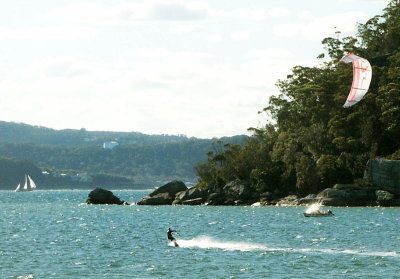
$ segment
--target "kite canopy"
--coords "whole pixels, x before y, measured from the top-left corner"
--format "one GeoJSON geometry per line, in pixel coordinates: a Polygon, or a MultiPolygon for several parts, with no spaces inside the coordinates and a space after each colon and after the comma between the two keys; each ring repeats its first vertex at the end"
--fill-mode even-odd
{"type": "Polygon", "coordinates": [[[353,80],[351,89],[345,104],[342,107],[347,108],[355,104],[360,101],[367,92],[368,91],[372,76],[372,69],[370,63],[365,59],[356,55],[350,53],[341,58],[340,62],[344,63],[348,63],[353,62],[353,80]]]}

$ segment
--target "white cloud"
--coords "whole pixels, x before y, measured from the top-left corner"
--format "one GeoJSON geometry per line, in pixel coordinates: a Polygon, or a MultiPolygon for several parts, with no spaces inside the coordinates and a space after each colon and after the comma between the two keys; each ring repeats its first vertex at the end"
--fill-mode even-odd
{"type": "Polygon", "coordinates": [[[238,41],[245,41],[250,39],[251,35],[249,31],[239,31],[232,33],[232,35],[231,35],[233,40],[238,41]]]}
{"type": "Polygon", "coordinates": [[[161,20],[194,20],[205,19],[207,15],[207,7],[204,3],[196,2],[172,1],[162,1],[164,2],[159,2],[153,5],[149,15],[152,19],[161,20]]]}
{"type": "Polygon", "coordinates": [[[267,51],[256,51],[243,56],[249,57],[251,62],[240,65],[232,65],[219,63],[212,54],[201,52],[187,52],[171,51],[159,48],[134,50],[126,60],[116,61],[113,66],[67,56],[48,57],[34,62],[24,68],[10,73],[0,81],[0,92],[8,92],[3,96],[7,101],[3,103],[0,119],[6,119],[11,116],[18,121],[19,117],[11,108],[20,106],[20,100],[24,98],[24,103],[32,105],[23,105],[23,109],[32,116],[27,123],[38,124],[58,128],[74,128],[83,127],[93,130],[127,130],[127,121],[133,130],[149,133],[156,133],[161,130],[167,133],[182,133],[204,137],[230,135],[235,131],[246,132],[247,127],[257,125],[258,112],[267,102],[266,89],[272,90],[268,83],[274,84],[279,74],[284,73],[286,65],[280,62],[282,56],[289,57],[290,53],[275,50],[267,51]],[[268,73],[268,67],[274,67],[274,76],[268,73]]]}
{"type": "Polygon", "coordinates": [[[321,17],[311,17],[309,16],[305,19],[303,13],[300,14],[301,18],[305,20],[299,21],[294,21],[278,25],[275,29],[275,34],[279,36],[294,36],[299,35],[315,40],[320,40],[324,38],[329,36],[334,33],[335,27],[343,33],[341,34],[354,34],[357,29],[357,23],[362,21],[368,18],[366,14],[362,12],[349,12],[347,13],[339,13],[321,17]]]}
{"type": "Polygon", "coordinates": [[[205,28],[201,25],[197,24],[187,24],[189,23],[182,25],[173,26],[171,32],[174,34],[181,35],[185,35],[185,34],[194,32],[203,30],[205,28]]]}
{"type": "Polygon", "coordinates": [[[241,8],[230,10],[216,10],[210,11],[211,17],[216,18],[244,19],[253,20],[262,20],[272,18],[286,18],[290,16],[290,11],[286,8],[281,7],[268,9],[259,7],[257,8],[241,8]]]}
{"type": "Polygon", "coordinates": [[[174,0],[159,0],[155,1],[148,0],[140,2],[124,2],[109,6],[99,4],[78,2],[55,10],[51,13],[50,18],[55,19],[61,19],[68,22],[74,22],[90,24],[125,24],[131,22],[150,20],[180,21],[197,20],[205,19],[208,13],[207,6],[204,2],[193,2],[174,0]]]}
{"type": "Polygon", "coordinates": [[[48,27],[30,27],[20,28],[0,27],[0,39],[7,40],[74,40],[89,39],[94,37],[97,33],[97,31],[91,28],[74,25],[68,25],[65,24],[48,27]]]}
{"type": "MultiPolygon", "coordinates": [[[[203,137],[231,135],[245,132],[248,127],[257,125],[260,116],[256,113],[267,105],[269,97],[278,91],[275,85],[277,79],[284,79],[294,65],[315,65],[313,49],[320,47],[320,39],[333,34],[336,26],[344,35],[355,31],[357,21],[366,19],[363,8],[353,12],[334,13],[324,10],[325,17],[316,8],[297,4],[274,8],[263,5],[256,7],[254,3],[244,4],[240,1],[227,1],[223,6],[217,1],[151,0],[125,1],[81,1],[62,6],[53,1],[51,6],[38,8],[39,12],[27,13],[25,17],[20,16],[15,24],[3,16],[0,31],[1,46],[5,58],[0,61],[0,120],[17,121],[57,128],[86,128],[90,130],[131,130],[149,133],[181,133],[203,137]],[[14,42],[13,39],[32,41],[14,42]],[[51,10],[50,15],[43,12],[51,10]]],[[[277,5],[287,5],[282,2],[277,5]]]]}
{"type": "Polygon", "coordinates": [[[77,2],[54,10],[50,13],[49,18],[55,20],[63,20],[67,22],[90,24],[119,24],[133,20],[143,20],[147,18],[152,6],[141,3],[126,3],[115,5],[110,7],[106,7],[100,4],[77,2]]]}
{"type": "Polygon", "coordinates": [[[289,9],[283,7],[265,8],[258,7],[256,8],[240,8],[229,10],[224,10],[210,9],[206,2],[198,1],[197,2],[178,0],[147,0],[140,2],[126,2],[108,6],[100,4],[78,2],[55,10],[51,13],[50,18],[55,19],[61,19],[68,22],[74,22],[90,24],[125,24],[133,22],[148,20],[173,21],[193,21],[209,19],[224,19],[228,18],[233,19],[261,20],[273,18],[288,18],[291,14],[289,9]]]}
{"type": "Polygon", "coordinates": [[[312,20],[313,16],[311,12],[307,10],[305,10],[301,11],[298,15],[298,18],[302,20],[312,20]]]}
{"type": "Polygon", "coordinates": [[[281,7],[275,7],[277,8],[273,8],[269,10],[268,10],[267,14],[271,17],[280,18],[286,18],[290,17],[291,13],[287,8],[281,7]]]}
{"type": "Polygon", "coordinates": [[[217,42],[221,42],[222,40],[223,39],[221,34],[219,33],[215,33],[211,35],[210,36],[208,39],[210,41],[217,42]]]}

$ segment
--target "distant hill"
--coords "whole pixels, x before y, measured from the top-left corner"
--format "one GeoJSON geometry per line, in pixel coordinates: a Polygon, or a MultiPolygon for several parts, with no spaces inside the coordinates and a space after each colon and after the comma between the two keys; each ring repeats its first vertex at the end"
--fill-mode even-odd
{"type": "Polygon", "coordinates": [[[33,179],[40,177],[42,173],[40,169],[28,161],[19,160],[11,159],[0,157],[0,189],[15,189],[18,183],[24,182],[25,174],[30,174],[33,179]]]}
{"type": "Polygon", "coordinates": [[[197,181],[194,169],[196,165],[202,162],[207,158],[206,153],[219,145],[227,143],[241,145],[247,140],[247,136],[242,135],[217,139],[206,139],[188,138],[182,135],[178,136],[164,135],[149,135],[133,132],[129,133],[111,132],[92,132],[84,130],[57,130],[18,123],[0,122],[0,156],[28,161],[43,169],[50,169],[59,173],[75,173],[83,172],[92,175],[112,175],[111,181],[120,181],[123,176],[137,185],[151,187],[158,186],[162,183],[171,179],[179,179],[191,182],[197,181]],[[112,149],[103,149],[103,143],[112,140],[117,141],[119,145],[112,149]]]}
{"type": "Polygon", "coordinates": [[[112,141],[116,141],[120,144],[149,145],[150,144],[182,142],[190,140],[191,139],[183,135],[148,135],[137,132],[118,132],[96,131],[88,131],[83,128],[79,130],[71,129],[57,130],[39,126],[33,126],[21,123],[0,121],[0,142],[31,143],[49,145],[76,146],[101,145],[105,142],[112,141]]]}
{"type": "Polygon", "coordinates": [[[80,172],[69,172],[61,174],[48,169],[43,171],[29,161],[12,159],[0,157],[0,190],[14,190],[19,183],[23,185],[25,181],[25,175],[29,175],[37,183],[38,190],[51,189],[93,189],[93,187],[118,188],[141,189],[141,185],[135,185],[134,181],[125,177],[102,174],[96,174],[79,176],[80,172]]]}

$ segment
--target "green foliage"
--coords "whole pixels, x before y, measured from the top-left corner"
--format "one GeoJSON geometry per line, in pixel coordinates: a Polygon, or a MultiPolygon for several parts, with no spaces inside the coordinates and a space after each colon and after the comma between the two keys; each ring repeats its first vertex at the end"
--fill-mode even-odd
{"type": "Polygon", "coordinates": [[[15,189],[18,183],[24,184],[25,174],[29,174],[35,181],[41,181],[41,170],[28,161],[11,159],[3,157],[0,157],[0,189],[15,189]]]}
{"type": "MultiPolygon", "coordinates": [[[[42,168],[50,168],[62,170],[75,170],[93,175],[98,173],[110,175],[112,177],[102,177],[105,181],[95,180],[99,183],[105,183],[112,184],[112,181],[117,181],[119,186],[125,182],[115,176],[123,176],[134,180],[138,184],[149,187],[160,184],[165,181],[178,178],[187,181],[196,181],[194,166],[205,159],[205,152],[211,148],[222,148],[216,139],[199,139],[176,136],[153,136],[143,135],[143,142],[131,134],[129,143],[137,139],[137,144],[121,144],[113,149],[102,149],[102,142],[97,144],[88,144],[76,141],[75,134],[83,133],[87,136],[95,136],[100,138],[107,133],[116,137],[120,133],[102,132],[89,132],[82,130],[57,131],[45,128],[13,123],[0,122],[0,139],[11,138],[10,134],[21,138],[12,142],[0,141],[0,156],[22,160],[27,160],[42,168]],[[40,138],[45,142],[54,142],[53,136],[60,141],[58,145],[42,144],[35,144],[35,140],[40,138]],[[77,144],[62,144],[68,142],[77,144]]],[[[238,136],[222,139],[233,144],[242,144],[247,136],[238,136]]],[[[216,158],[217,162],[225,158],[216,158]]]]}
{"type": "MultiPolygon", "coordinates": [[[[327,187],[331,187],[336,183],[351,183],[362,178],[367,161],[377,156],[398,159],[400,148],[400,0],[392,0],[381,16],[376,16],[359,26],[357,36],[340,39],[327,38],[322,41],[328,56],[331,60],[318,67],[309,67],[295,66],[285,80],[278,80],[277,85],[280,90],[280,95],[271,97],[269,104],[263,111],[272,117],[273,122],[260,129],[251,129],[255,135],[240,148],[229,147],[216,153],[212,152],[204,163],[198,165],[196,171],[202,185],[212,183],[221,187],[227,182],[236,178],[248,180],[258,192],[278,192],[282,194],[296,192],[300,194],[315,193],[327,187]],[[338,63],[342,56],[349,52],[355,53],[370,60],[373,68],[373,78],[369,91],[362,101],[347,109],[342,108],[350,89],[352,78],[352,66],[338,63]]],[[[326,57],[324,53],[319,58],[326,57]]]]}
{"type": "Polygon", "coordinates": [[[60,130],[56,130],[38,126],[32,126],[25,124],[0,121],[0,142],[29,143],[40,145],[65,146],[67,147],[88,146],[99,146],[108,141],[117,140],[120,145],[137,145],[135,146],[185,142],[195,138],[189,138],[184,135],[148,135],[136,132],[117,132],[95,131],[88,131],[83,128],[79,130],[70,129],[60,130]]]}
{"type": "Polygon", "coordinates": [[[117,185],[121,186],[125,184],[126,186],[130,186],[131,182],[129,179],[122,177],[114,175],[102,174],[97,174],[92,176],[92,181],[94,185],[99,186],[112,186],[117,185]]]}

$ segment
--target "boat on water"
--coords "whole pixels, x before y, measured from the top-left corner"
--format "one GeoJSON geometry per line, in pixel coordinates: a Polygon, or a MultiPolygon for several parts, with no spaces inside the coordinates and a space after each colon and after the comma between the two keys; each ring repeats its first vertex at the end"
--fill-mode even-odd
{"type": "Polygon", "coordinates": [[[306,217],[327,217],[335,215],[329,210],[327,212],[323,211],[322,212],[308,213],[304,212],[303,215],[306,217]]]}
{"type": "Polygon", "coordinates": [[[16,187],[15,192],[29,192],[35,190],[37,188],[35,183],[32,178],[28,175],[25,175],[25,182],[23,187],[21,187],[21,184],[18,184],[17,189],[16,187]]]}
{"type": "Polygon", "coordinates": [[[302,214],[306,217],[325,217],[334,216],[333,212],[330,210],[325,211],[325,210],[320,209],[321,205],[319,204],[314,204],[307,208],[307,210],[302,214]]]}

